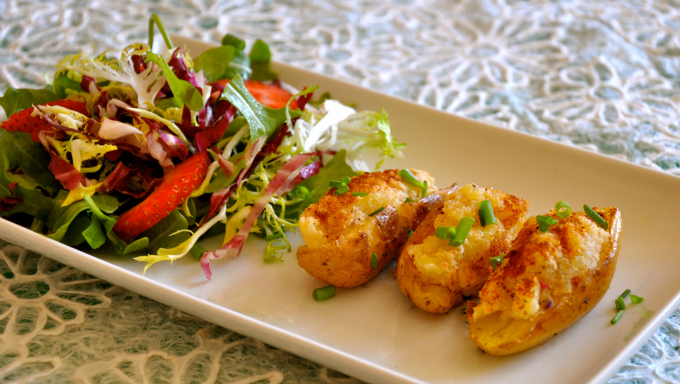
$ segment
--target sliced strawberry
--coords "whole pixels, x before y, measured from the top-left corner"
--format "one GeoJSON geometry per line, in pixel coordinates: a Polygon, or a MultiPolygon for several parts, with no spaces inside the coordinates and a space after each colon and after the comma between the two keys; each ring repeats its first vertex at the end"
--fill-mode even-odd
{"type": "MultiPolygon", "coordinates": [[[[293,95],[284,89],[277,85],[269,84],[265,84],[261,82],[252,80],[245,80],[244,82],[247,89],[256,100],[265,106],[270,108],[277,109],[285,107],[288,101],[293,95]]],[[[219,80],[214,82],[213,84],[220,84],[223,88],[230,80],[219,80]]],[[[290,109],[297,109],[298,107],[297,101],[293,100],[290,105],[290,109]]]]}
{"type": "Polygon", "coordinates": [[[113,228],[114,232],[123,240],[129,240],[157,224],[160,220],[167,216],[191,194],[193,190],[199,186],[205,177],[210,161],[207,151],[203,151],[194,155],[177,165],[164,175],[160,184],[140,203],[121,215],[113,228]]]}
{"type": "MultiPolygon", "coordinates": [[[[10,116],[8,120],[2,123],[2,127],[8,131],[18,131],[28,133],[30,133],[34,142],[39,142],[38,135],[40,131],[53,129],[45,119],[39,116],[31,116],[34,109],[32,108],[27,108],[10,116]]],[[[55,105],[63,107],[80,113],[89,116],[86,103],[69,100],[58,100],[44,104],[51,106],[55,105]]]]}

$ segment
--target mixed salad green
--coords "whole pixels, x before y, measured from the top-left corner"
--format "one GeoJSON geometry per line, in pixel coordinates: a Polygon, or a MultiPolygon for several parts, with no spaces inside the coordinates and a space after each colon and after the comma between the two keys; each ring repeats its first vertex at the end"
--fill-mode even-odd
{"type": "Polygon", "coordinates": [[[221,45],[192,58],[182,47],[174,47],[155,14],[150,21],[148,43],[135,43],[119,51],[108,51],[96,57],[82,53],[65,57],[56,67],[56,74],[45,89],[8,89],[0,99],[0,104],[8,117],[0,130],[0,216],[71,246],[86,245],[94,249],[110,245],[117,254],[147,253],[135,258],[150,265],[160,261],[177,259],[189,253],[198,259],[210,279],[210,259],[237,256],[250,232],[267,240],[264,262],[281,261],[281,250],[290,249],[288,236],[296,227],[301,212],[327,192],[332,181],[370,170],[363,157],[367,151],[374,151],[383,158],[401,156],[402,145],[392,138],[386,112],[358,112],[326,95],[313,99],[314,87],[296,90],[282,82],[270,66],[270,50],[265,42],[257,40],[247,54],[245,42],[231,34],[224,37],[221,45]],[[196,243],[200,238],[222,233],[223,248],[207,251],[196,243]],[[165,52],[153,51],[154,23],[165,39],[165,52]]]}

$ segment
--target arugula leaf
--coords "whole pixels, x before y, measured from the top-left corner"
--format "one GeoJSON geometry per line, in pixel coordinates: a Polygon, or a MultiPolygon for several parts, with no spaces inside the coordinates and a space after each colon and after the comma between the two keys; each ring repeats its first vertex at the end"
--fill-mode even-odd
{"type": "Polygon", "coordinates": [[[80,82],[74,80],[69,77],[68,74],[69,71],[62,71],[57,73],[54,79],[52,86],[52,91],[59,99],[63,99],[67,97],[67,93],[66,90],[72,90],[77,92],[81,92],[80,82]]]}
{"type": "Polygon", "coordinates": [[[61,99],[58,96],[46,89],[15,89],[11,87],[8,87],[4,95],[0,97],[0,105],[4,110],[7,117],[8,117],[22,110],[33,107],[32,106],[46,103],[61,99]]]}
{"type": "Polygon", "coordinates": [[[182,108],[183,104],[181,100],[177,97],[170,97],[172,98],[168,98],[157,100],[155,102],[155,106],[160,109],[165,110],[169,108],[182,108]]]}
{"type": "Polygon", "coordinates": [[[92,249],[96,249],[102,246],[106,241],[106,236],[102,227],[101,222],[97,216],[93,215],[91,218],[91,224],[87,229],[82,232],[83,237],[92,249]]]}
{"type": "Polygon", "coordinates": [[[252,73],[249,79],[261,81],[274,80],[278,78],[278,74],[274,72],[270,69],[271,53],[267,44],[263,40],[257,39],[254,44],[249,55],[250,65],[252,73]]]}
{"type": "MultiPolygon", "coordinates": [[[[91,218],[93,222],[98,221],[103,225],[105,232],[103,230],[101,235],[110,240],[114,247],[114,252],[119,255],[124,255],[128,253],[143,249],[147,247],[149,243],[149,239],[146,237],[142,237],[130,244],[128,244],[118,237],[113,230],[117,220],[104,214],[94,199],[96,196],[101,202],[101,198],[109,195],[102,194],[93,196],[85,195],[84,200],[87,204],[89,209],[92,214],[91,218]]],[[[112,212],[112,201],[109,201],[102,204],[103,209],[112,212]]],[[[88,240],[86,232],[82,232],[86,240],[88,240]]],[[[101,240],[94,237],[94,241],[101,240]]]]}
{"type": "Polygon", "coordinates": [[[346,150],[342,149],[332,159],[319,170],[319,173],[304,180],[297,187],[304,187],[308,189],[310,193],[310,197],[299,205],[296,205],[293,209],[296,211],[302,211],[311,204],[316,203],[327,193],[330,188],[330,182],[333,180],[339,180],[345,177],[350,177],[358,175],[346,162],[346,150]]]}
{"type": "Polygon", "coordinates": [[[184,80],[178,78],[165,61],[164,59],[150,51],[146,52],[146,62],[153,62],[160,67],[172,91],[174,96],[178,97],[191,111],[198,111],[202,110],[204,106],[202,97],[199,91],[190,83],[184,80]]]}
{"type": "MultiPolygon", "coordinates": [[[[53,196],[61,187],[59,183],[48,169],[50,158],[41,144],[34,142],[29,134],[21,132],[11,132],[0,129],[0,149],[4,152],[8,162],[8,167],[14,167],[19,166],[23,173],[35,182],[30,186],[24,184],[25,187],[32,188],[39,186],[46,190],[53,196]]],[[[3,167],[0,171],[5,171],[8,169],[3,167]]]]}
{"type": "Polygon", "coordinates": [[[236,51],[233,46],[223,45],[223,46],[212,48],[204,52],[194,59],[194,71],[204,70],[202,71],[208,82],[229,78],[233,76],[229,76],[229,70],[236,51]]]}
{"type": "Polygon", "coordinates": [[[120,255],[126,255],[133,252],[147,248],[149,242],[148,238],[144,237],[138,239],[121,249],[114,248],[115,252],[120,255]]]}
{"type": "Polygon", "coordinates": [[[190,231],[174,234],[179,231],[188,229],[188,221],[185,217],[179,210],[175,209],[167,216],[160,221],[155,225],[140,235],[149,238],[148,251],[151,254],[156,254],[159,248],[172,248],[180,244],[186,240],[191,236],[190,231]]]}
{"type": "Polygon", "coordinates": [[[231,34],[227,34],[222,38],[221,43],[221,45],[225,45],[232,46],[237,50],[243,51],[244,50],[246,46],[246,42],[243,40],[231,34]]]}
{"type": "MultiPolygon", "coordinates": [[[[55,207],[45,222],[53,232],[46,236],[54,240],[63,242],[63,240],[73,223],[80,214],[88,211],[92,212],[91,206],[88,200],[80,200],[66,207],[60,206],[68,192],[63,190],[54,199],[55,207]]],[[[96,211],[105,211],[109,213],[115,211],[118,207],[118,202],[116,198],[110,195],[104,194],[96,194],[89,199],[96,207],[96,211]]],[[[88,225],[80,231],[86,231],[92,221],[88,219],[88,225]]],[[[100,215],[95,214],[92,216],[105,216],[100,212],[100,215]]],[[[111,224],[101,223],[106,227],[111,224]]],[[[108,221],[112,220],[115,225],[115,220],[108,218],[108,221]]]]}
{"type": "MultiPolygon", "coordinates": [[[[17,167],[25,169],[43,179],[42,175],[33,171],[40,159],[29,156],[24,156],[24,150],[28,146],[27,141],[36,144],[31,141],[30,135],[19,132],[10,132],[0,129],[0,198],[11,197],[17,197],[22,200],[7,210],[0,212],[0,216],[9,217],[16,213],[25,213],[44,221],[50,212],[54,202],[50,197],[43,195],[42,191],[36,187],[41,185],[27,174],[21,175],[9,172],[17,167]],[[18,137],[18,144],[13,139],[18,137]]],[[[46,187],[50,187],[54,181],[46,181],[46,187]]],[[[42,147],[38,153],[43,152],[42,147]]],[[[47,170],[47,164],[43,167],[47,170]]]]}
{"type": "Polygon", "coordinates": [[[83,232],[91,225],[91,221],[87,215],[84,213],[75,217],[68,229],[63,236],[60,241],[66,245],[74,247],[79,245],[86,241],[85,237],[83,236],[83,232]]]}
{"type": "MultiPolygon", "coordinates": [[[[237,108],[248,122],[250,129],[251,138],[253,141],[262,135],[269,136],[280,126],[286,121],[286,108],[275,109],[269,108],[261,104],[249,93],[241,76],[237,74],[224,88],[221,98],[228,100],[231,104],[237,108]]],[[[291,117],[297,117],[301,115],[300,110],[292,110],[290,113],[291,117]]]]}

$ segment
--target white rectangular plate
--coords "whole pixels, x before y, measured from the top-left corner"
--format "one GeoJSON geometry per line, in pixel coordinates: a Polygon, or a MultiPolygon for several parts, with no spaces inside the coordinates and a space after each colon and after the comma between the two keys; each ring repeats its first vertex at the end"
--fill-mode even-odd
{"type": "MultiPolygon", "coordinates": [[[[213,281],[207,282],[197,262],[189,255],[175,264],[158,263],[142,276],[143,263],[104,252],[84,252],[63,245],[4,220],[0,220],[0,238],[42,254],[199,317],[364,380],[383,383],[602,383],[626,362],[679,303],[680,294],[680,237],[676,220],[680,215],[680,179],[663,173],[527,135],[469,120],[279,63],[275,67],[283,80],[297,87],[320,84],[319,94],[327,90],[337,99],[357,104],[361,110],[388,110],[395,137],[408,144],[405,160],[387,163],[387,168],[411,167],[430,171],[440,186],[473,182],[519,196],[531,203],[531,214],[545,213],[559,200],[568,201],[575,209],[585,203],[595,206],[618,206],[623,216],[623,241],[617,271],[609,292],[590,314],[569,329],[540,346],[514,356],[496,357],[483,353],[470,339],[466,322],[458,307],[445,315],[430,315],[414,307],[401,293],[389,269],[363,287],[339,290],[335,298],[322,302],[312,301],[311,290],[324,284],[310,277],[298,266],[294,253],[285,255],[283,264],[265,264],[262,259],[263,242],[251,238],[238,260],[213,262],[213,281]],[[641,305],[627,309],[622,320],[614,326],[609,323],[615,313],[613,300],[627,288],[646,299],[641,305]],[[643,319],[644,310],[651,310],[655,315],[643,319]]],[[[194,57],[210,45],[176,37],[175,42],[188,48],[194,57]]],[[[217,248],[219,239],[208,240],[204,246],[217,248]]]]}

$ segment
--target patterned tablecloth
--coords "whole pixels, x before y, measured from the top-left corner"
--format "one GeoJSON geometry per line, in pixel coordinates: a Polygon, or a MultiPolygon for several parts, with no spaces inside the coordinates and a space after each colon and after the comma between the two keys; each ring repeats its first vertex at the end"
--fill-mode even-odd
{"type": "MultiPolygon", "coordinates": [[[[149,15],[157,12],[170,32],[217,43],[227,31],[251,42],[258,38],[269,42],[276,60],[322,73],[457,114],[599,152],[680,176],[680,0],[618,0],[497,0],[350,0],[341,2],[240,0],[186,0],[98,1],[0,0],[0,94],[8,87],[41,87],[61,56],[82,51],[120,48],[134,41],[146,41],[149,15]]],[[[125,382],[352,383],[356,380],[183,313],[10,244],[2,243],[0,249],[0,382],[119,383],[125,382]]],[[[680,383],[680,312],[676,311],[609,383],[680,383]]]]}

